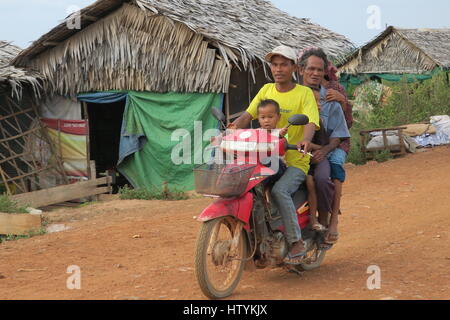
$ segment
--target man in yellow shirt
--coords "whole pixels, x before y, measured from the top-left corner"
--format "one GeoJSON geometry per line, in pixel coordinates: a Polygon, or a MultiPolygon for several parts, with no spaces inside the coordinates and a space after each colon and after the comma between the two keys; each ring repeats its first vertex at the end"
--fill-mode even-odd
{"type": "MultiPolygon", "coordinates": [[[[315,98],[311,89],[297,84],[293,81],[293,74],[296,70],[296,54],[291,48],[284,46],[279,46],[266,55],[265,59],[269,63],[275,83],[265,84],[253,100],[245,113],[238,118],[233,124],[236,128],[245,128],[249,126],[251,120],[257,118],[257,107],[261,100],[271,99],[277,101],[280,106],[281,116],[276,128],[284,128],[288,123],[288,118],[295,114],[304,114],[308,116],[310,123],[304,126],[290,126],[288,130],[288,144],[294,144],[308,153],[315,130],[319,128],[319,114],[315,98]]],[[[297,151],[289,150],[285,157],[288,168],[281,178],[277,181],[272,189],[272,197],[280,211],[285,228],[285,235],[290,246],[290,250],[285,260],[286,263],[299,264],[306,253],[306,249],[302,240],[301,233],[297,218],[296,209],[292,199],[292,194],[296,192],[301,184],[305,181],[309,167],[310,157],[304,155],[297,151]]]]}

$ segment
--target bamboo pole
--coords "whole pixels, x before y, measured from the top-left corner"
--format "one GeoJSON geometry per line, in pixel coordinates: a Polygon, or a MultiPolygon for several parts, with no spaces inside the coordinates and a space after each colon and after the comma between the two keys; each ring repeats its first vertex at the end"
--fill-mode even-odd
{"type": "Polygon", "coordinates": [[[11,191],[8,184],[7,179],[6,179],[3,171],[1,167],[0,168],[0,174],[5,185],[7,193],[8,196],[12,195],[11,191]]]}
{"type": "MultiPolygon", "coordinates": [[[[31,125],[35,123],[36,119],[29,116],[28,113],[33,111],[33,107],[26,109],[24,109],[29,111],[24,112],[21,106],[17,104],[11,99],[9,99],[9,106],[11,113],[15,113],[13,107],[19,109],[20,115],[24,115],[30,117],[31,125]]],[[[34,150],[30,150],[31,159],[32,165],[26,160],[20,156],[20,160],[25,163],[29,166],[32,171],[40,166],[39,165],[36,160],[34,150]]],[[[14,118],[18,128],[18,132],[22,132],[24,128],[32,126],[29,125],[27,127],[27,123],[24,123],[24,121],[19,121],[17,114],[14,118]]],[[[24,144],[20,143],[20,139],[16,139],[16,143],[20,145],[24,151],[26,148],[26,139],[30,139],[27,141],[31,141],[31,137],[24,136],[23,139],[24,144]]],[[[32,177],[28,180],[30,183],[30,188],[32,188],[32,183],[38,187],[39,185],[37,181],[37,176],[32,177]]],[[[35,135],[34,136],[39,139],[39,136],[32,133],[29,136],[35,135]]]]}
{"type": "MultiPolygon", "coordinates": [[[[5,138],[0,140],[0,145],[1,145],[9,152],[9,156],[16,155],[14,151],[12,149],[9,143],[5,143],[12,140],[7,133],[3,125],[0,125],[0,130],[1,128],[2,133],[5,138]]],[[[20,170],[23,174],[24,173],[19,167],[16,161],[16,157],[14,157],[9,163],[17,172],[18,176],[20,170]]],[[[20,181],[22,185],[20,186],[19,184],[15,183],[22,192],[26,192],[27,189],[25,183],[24,185],[24,181],[20,180],[20,181]]],[[[2,158],[5,157],[2,153],[2,158]]]]}

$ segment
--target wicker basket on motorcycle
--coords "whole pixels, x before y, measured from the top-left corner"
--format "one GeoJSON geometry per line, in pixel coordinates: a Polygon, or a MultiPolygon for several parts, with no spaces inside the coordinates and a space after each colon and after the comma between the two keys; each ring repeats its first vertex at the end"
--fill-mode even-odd
{"type": "Polygon", "coordinates": [[[218,196],[226,198],[240,196],[245,191],[252,174],[255,165],[218,164],[203,164],[196,167],[194,170],[196,192],[201,194],[218,196]]]}

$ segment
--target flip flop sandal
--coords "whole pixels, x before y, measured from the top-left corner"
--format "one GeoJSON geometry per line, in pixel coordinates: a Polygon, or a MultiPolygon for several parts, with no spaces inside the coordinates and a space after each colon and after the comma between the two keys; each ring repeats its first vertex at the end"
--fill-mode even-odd
{"type": "Polygon", "coordinates": [[[327,233],[324,240],[324,243],[329,244],[334,244],[338,241],[339,237],[339,233],[338,232],[335,232],[331,233],[327,233]],[[329,240],[330,236],[334,238],[334,240],[329,240]]]}
{"type": "Polygon", "coordinates": [[[313,224],[311,228],[316,231],[326,231],[327,229],[326,227],[321,224],[317,222],[313,224]]]}
{"type": "Polygon", "coordinates": [[[302,263],[304,258],[305,257],[307,252],[306,253],[306,249],[304,252],[301,252],[295,255],[291,255],[289,252],[283,262],[290,265],[298,265],[302,263]]]}
{"type": "Polygon", "coordinates": [[[333,246],[333,244],[322,243],[318,246],[319,250],[321,250],[326,251],[331,249],[333,246]]]}

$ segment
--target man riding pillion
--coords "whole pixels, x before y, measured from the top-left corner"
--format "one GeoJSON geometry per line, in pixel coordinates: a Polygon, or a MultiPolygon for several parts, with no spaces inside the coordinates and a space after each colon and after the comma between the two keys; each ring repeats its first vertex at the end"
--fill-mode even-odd
{"type": "MultiPolygon", "coordinates": [[[[257,118],[257,107],[262,100],[272,99],[280,104],[281,117],[276,128],[283,128],[287,126],[289,117],[295,114],[306,114],[311,122],[304,126],[291,126],[288,130],[288,143],[296,145],[305,152],[309,152],[310,144],[315,132],[319,127],[319,115],[314,95],[311,89],[297,84],[293,81],[293,73],[297,70],[296,55],[293,49],[286,46],[278,46],[264,58],[269,64],[275,83],[266,84],[255,97],[246,111],[232,124],[237,128],[247,128],[252,120],[257,118]]],[[[284,262],[290,264],[300,264],[306,253],[306,249],[302,240],[301,231],[297,221],[297,213],[291,196],[297,191],[299,187],[305,180],[309,168],[310,156],[291,150],[286,153],[287,170],[275,184],[272,189],[271,195],[281,214],[285,228],[285,236],[291,248],[284,262]]]]}

